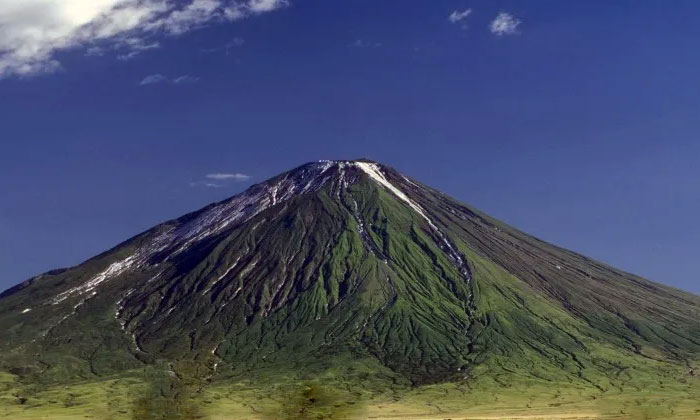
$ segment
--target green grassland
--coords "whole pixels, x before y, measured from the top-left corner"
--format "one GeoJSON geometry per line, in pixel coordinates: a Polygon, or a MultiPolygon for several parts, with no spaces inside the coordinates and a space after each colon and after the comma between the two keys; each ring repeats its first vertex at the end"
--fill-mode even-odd
{"type": "Polygon", "coordinates": [[[312,378],[283,378],[274,384],[266,374],[263,381],[246,380],[202,383],[181,379],[150,382],[143,374],[108,379],[97,382],[83,382],[54,386],[24,385],[7,373],[1,376],[0,416],[10,419],[101,419],[105,420],[188,419],[227,420],[250,419],[421,419],[535,418],[550,419],[700,419],[700,381],[695,377],[678,378],[672,375],[656,384],[647,384],[642,380],[604,391],[578,384],[565,384],[521,378],[512,378],[508,387],[486,378],[471,382],[429,385],[414,387],[377,380],[371,367],[367,367],[368,380],[363,383],[343,381],[330,372],[325,376],[312,378]]]}

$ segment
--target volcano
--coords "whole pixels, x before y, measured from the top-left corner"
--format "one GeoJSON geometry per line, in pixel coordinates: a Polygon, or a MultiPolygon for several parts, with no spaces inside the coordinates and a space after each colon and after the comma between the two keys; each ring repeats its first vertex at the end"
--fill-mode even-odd
{"type": "MultiPolygon", "coordinates": [[[[429,392],[461,393],[463,399],[453,398],[439,413],[467,412],[477,405],[469,397],[482,394],[487,407],[492,390],[547,395],[549,408],[586,401],[589,409],[600,413],[596,400],[612,395],[637,395],[652,390],[667,400],[690,401],[699,395],[696,373],[700,352],[700,297],[637,277],[528,235],[375,161],[358,160],[311,162],[252,187],[241,194],[156,226],[77,266],[38,275],[0,294],[0,384],[6,392],[0,404],[14,419],[40,412],[73,413],[95,418],[345,418],[368,416],[349,409],[393,392],[394,402],[440,399],[429,392]],[[226,388],[250,396],[222,405],[223,394],[211,390],[226,388]],[[252,390],[275,389],[278,397],[261,392],[250,398],[252,390]],[[147,400],[133,394],[136,389],[154,393],[147,400]]],[[[679,413],[680,402],[675,406],[657,405],[661,413],[679,413]]],[[[631,411],[635,404],[621,401],[615,412],[631,411]]]]}

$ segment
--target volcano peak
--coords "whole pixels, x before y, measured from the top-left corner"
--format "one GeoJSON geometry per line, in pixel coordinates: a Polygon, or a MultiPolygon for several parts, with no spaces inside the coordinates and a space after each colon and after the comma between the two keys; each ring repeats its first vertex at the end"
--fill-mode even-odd
{"type": "Polygon", "coordinates": [[[640,278],[538,240],[373,161],[362,159],[312,161],[247,189],[243,193],[155,227],[75,267],[38,276],[0,295],[0,366],[8,366],[30,380],[101,377],[157,366],[186,362],[222,381],[273,371],[294,377],[321,375],[331,368],[352,383],[367,365],[393,383],[469,382],[472,388],[494,377],[550,381],[601,390],[607,385],[645,387],[641,378],[664,378],[688,368],[700,358],[700,326],[697,322],[700,298],[640,278]]]}

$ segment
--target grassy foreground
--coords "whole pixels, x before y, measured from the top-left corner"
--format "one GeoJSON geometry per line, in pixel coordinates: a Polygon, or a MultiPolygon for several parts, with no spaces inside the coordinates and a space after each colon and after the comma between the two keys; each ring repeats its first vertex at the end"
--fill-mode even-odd
{"type": "Polygon", "coordinates": [[[507,387],[486,380],[468,384],[451,383],[417,387],[371,382],[361,385],[353,384],[329,377],[298,381],[283,378],[281,383],[254,384],[249,381],[218,383],[177,378],[168,373],[160,377],[154,372],[142,374],[118,377],[102,381],[56,386],[24,385],[10,374],[0,373],[0,416],[6,419],[28,420],[49,419],[147,420],[156,419],[257,420],[290,419],[419,419],[423,420],[466,419],[688,419],[700,419],[700,380],[692,375],[689,380],[662,382],[644,387],[617,387],[602,391],[596,388],[529,380],[507,387]]]}

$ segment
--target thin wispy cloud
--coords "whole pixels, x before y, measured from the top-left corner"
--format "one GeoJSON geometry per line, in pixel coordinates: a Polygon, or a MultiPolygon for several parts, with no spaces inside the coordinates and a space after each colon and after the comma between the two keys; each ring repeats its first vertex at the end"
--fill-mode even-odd
{"type": "Polygon", "coordinates": [[[117,59],[122,61],[126,61],[132,59],[143,52],[161,47],[159,42],[153,42],[147,43],[140,39],[136,38],[129,38],[120,44],[128,51],[125,53],[117,55],[117,59]]]}
{"type": "Polygon", "coordinates": [[[518,32],[517,28],[523,22],[511,14],[506,12],[500,12],[496,17],[490,24],[490,31],[497,36],[500,36],[517,34],[518,32]]]}
{"type": "Polygon", "coordinates": [[[166,77],[160,74],[153,74],[147,76],[141,80],[139,84],[143,86],[146,85],[150,85],[160,83],[165,81],[166,77]]]}
{"type": "Polygon", "coordinates": [[[121,61],[126,61],[130,60],[140,54],[140,52],[136,51],[131,51],[125,54],[121,54],[117,55],[117,59],[121,61]]]}
{"type": "Polygon", "coordinates": [[[182,84],[195,83],[199,81],[201,79],[198,77],[188,75],[184,75],[175,78],[171,81],[175,84],[182,84]]]}
{"type": "Polygon", "coordinates": [[[467,9],[462,11],[456,10],[453,11],[448,18],[449,22],[456,24],[461,22],[471,15],[472,11],[472,9],[467,9]]]}
{"type": "Polygon", "coordinates": [[[244,182],[250,180],[251,176],[246,174],[235,172],[228,173],[226,172],[220,172],[216,173],[210,173],[204,176],[205,180],[189,182],[190,187],[218,188],[222,188],[231,183],[232,182],[244,182]]]}
{"type": "Polygon", "coordinates": [[[157,74],[148,75],[139,82],[139,85],[143,86],[161,83],[184,84],[190,84],[198,82],[200,78],[195,76],[185,75],[180,76],[172,78],[167,77],[161,74],[157,73],[157,74]]]}
{"type": "Polygon", "coordinates": [[[224,180],[241,181],[246,181],[252,178],[248,175],[240,173],[212,173],[205,175],[207,179],[219,180],[220,181],[224,180]]]}
{"type": "Polygon", "coordinates": [[[241,47],[245,44],[245,40],[240,37],[235,37],[225,44],[221,46],[208,48],[202,48],[201,51],[205,53],[215,53],[220,51],[224,51],[226,55],[229,55],[230,50],[241,47]]]}
{"type": "Polygon", "coordinates": [[[88,55],[97,55],[95,51],[123,50],[118,54],[126,60],[155,45],[154,37],[165,35],[178,35],[210,23],[232,21],[272,11],[290,5],[286,0],[63,0],[1,0],[0,5],[0,78],[13,75],[26,76],[54,71],[62,67],[56,56],[58,52],[74,48],[86,48],[88,55]]]}
{"type": "Polygon", "coordinates": [[[104,51],[101,47],[93,46],[94,47],[90,47],[85,50],[85,56],[92,57],[99,57],[104,55],[104,51]]]}

